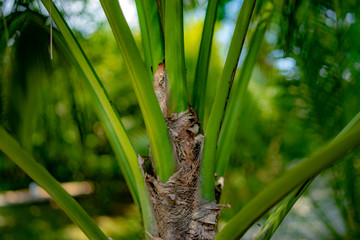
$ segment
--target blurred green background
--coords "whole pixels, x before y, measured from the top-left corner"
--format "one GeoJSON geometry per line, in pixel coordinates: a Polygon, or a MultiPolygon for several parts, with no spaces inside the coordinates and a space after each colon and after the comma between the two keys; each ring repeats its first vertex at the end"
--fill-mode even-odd
{"type": "MultiPolygon", "coordinates": [[[[340,1],[336,0],[274,0],[275,10],[263,42],[246,96],[246,105],[238,122],[237,136],[232,148],[231,162],[225,178],[225,185],[221,202],[232,205],[221,213],[220,228],[243,206],[260,191],[285,171],[334,137],[360,109],[360,3],[355,0],[340,1]]],[[[113,239],[143,239],[140,212],[133,203],[117,163],[81,79],[61,42],[61,37],[54,26],[54,59],[50,61],[49,20],[48,15],[39,1],[21,0],[1,0],[0,4],[1,12],[0,35],[0,125],[4,127],[61,183],[76,182],[71,187],[77,200],[94,219],[104,232],[113,239]]],[[[358,150],[321,174],[285,219],[274,239],[360,239],[360,155],[358,150]]],[[[120,53],[98,1],[94,0],[74,1],[55,1],[60,8],[101,79],[138,153],[142,155],[148,155],[148,141],[140,110],[120,53]]],[[[36,185],[10,160],[0,153],[0,238],[8,240],[17,239],[87,239],[55,203],[41,195],[36,185]]],[[[211,59],[207,89],[207,106],[211,105],[226,56],[234,26],[242,1],[220,0],[211,59]]],[[[207,0],[186,0],[184,10],[185,46],[188,82],[190,87],[193,81],[207,0]]],[[[135,4],[133,0],[119,0],[140,49],[142,49],[135,4]]],[[[258,15],[264,0],[258,0],[248,37],[252,35],[258,15]]],[[[251,239],[267,218],[258,221],[243,239],[251,239]]],[[[247,38],[239,63],[239,72],[246,53],[247,38]]]]}

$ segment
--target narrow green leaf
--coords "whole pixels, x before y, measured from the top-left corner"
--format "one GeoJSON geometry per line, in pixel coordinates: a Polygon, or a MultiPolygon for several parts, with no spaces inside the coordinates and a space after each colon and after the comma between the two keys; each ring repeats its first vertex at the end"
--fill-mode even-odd
{"type": "Polygon", "coordinates": [[[296,202],[308,188],[315,178],[317,176],[314,176],[309,179],[300,187],[296,189],[290,194],[280,202],[274,211],[267,220],[261,230],[258,234],[255,239],[258,240],[266,240],[264,239],[270,240],[272,236],[288,213],[296,202]]]}
{"type": "Polygon", "coordinates": [[[360,112],[358,112],[353,118],[343,129],[335,138],[333,141],[337,140],[337,138],[339,138],[346,134],[352,129],[356,126],[360,124],[360,112]]]}
{"type": "MultiPolygon", "coordinates": [[[[98,111],[98,115],[104,123],[107,131],[110,136],[110,140],[114,147],[113,149],[115,153],[121,161],[120,161],[124,176],[135,200],[138,201],[137,188],[135,184],[134,177],[130,166],[128,160],[132,159],[136,159],[136,153],[115,111],[108,98],[108,96],[100,80],[70,29],[54,4],[52,2],[52,18],[55,22],[63,36],[69,48],[69,53],[75,60],[76,66],[83,76],[87,87],[92,96],[92,100],[95,101],[96,110],[98,111]]],[[[43,0],[42,1],[45,7],[49,10],[49,1],[43,0]]]]}
{"type": "Polygon", "coordinates": [[[255,4],[256,0],[245,0],[242,6],[237,20],[236,25],[222,74],[220,80],[217,91],[208,122],[205,133],[205,138],[202,162],[200,173],[200,189],[203,200],[210,202],[215,199],[214,186],[215,159],[218,137],[223,117],[227,99],[232,83],[245,37],[251,17],[255,4]]]}
{"type": "Polygon", "coordinates": [[[160,19],[158,6],[157,5],[156,0],[143,0],[144,4],[145,11],[148,29],[149,29],[150,45],[152,53],[152,66],[155,73],[156,68],[160,62],[162,62],[165,56],[164,47],[164,39],[163,32],[160,19]]]}
{"type": "Polygon", "coordinates": [[[160,19],[162,31],[164,33],[165,30],[164,29],[165,7],[165,0],[155,0],[157,1],[158,11],[160,19]]]}
{"type": "MultiPolygon", "coordinates": [[[[257,236],[256,238],[257,240],[270,239],[290,210],[296,202],[308,188],[313,181],[317,177],[317,173],[309,179],[298,189],[294,191],[288,196],[283,200],[282,200],[268,219],[257,236]]],[[[346,134],[357,125],[360,123],[360,111],[344,128],[334,139],[333,141],[335,141],[346,134]]]]}
{"type": "Polygon", "coordinates": [[[91,218],[77,202],[64,190],[56,179],[50,175],[50,174],[43,166],[38,163],[25,151],[21,148],[17,141],[13,138],[2,128],[0,128],[0,150],[3,152],[23,170],[28,175],[44,189],[56,202],[64,211],[82,230],[88,237],[90,239],[97,239],[108,240],[108,239],[91,218]]]}
{"type": "Polygon", "coordinates": [[[246,232],[249,227],[267,211],[291,191],[311,177],[317,174],[338,160],[355,150],[360,144],[360,125],[357,125],[343,136],[337,137],[327,145],[321,148],[309,157],[295,167],[288,171],[275,181],[268,186],[239,211],[219,233],[215,239],[220,240],[238,239],[246,232]]]}
{"type": "Polygon", "coordinates": [[[156,0],[136,0],[137,11],[139,16],[139,22],[141,31],[142,41],[144,47],[145,57],[145,61],[148,72],[152,68],[154,73],[159,63],[163,61],[164,57],[164,42],[162,29],[159,14],[158,8],[156,0]]]}
{"type": "Polygon", "coordinates": [[[225,115],[221,129],[218,145],[218,149],[216,153],[216,172],[218,177],[223,177],[225,173],[230,157],[231,151],[236,134],[237,131],[234,130],[238,128],[240,114],[245,104],[245,96],[255,63],[257,55],[260,49],[261,43],[269,21],[272,15],[273,5],[271,2],[267,2],[263,8],[260,15],[260,19],[251,40],[249,49],[242,68],[240,74],[238,81],[235,81],[229,97],[228,104],[226,108],[225,115]]]}
{"type": "MultiPolygon", "coordinates": [[[[73,57],[75,65],[83,76],[83,78],[95,104],[99,117],[103,122],[111,144],[115,153],[123,174],[133,198],[140,206],[144,222],[145,229],[151,233],[156,233],[156,225],[152,210],[151,204],[145,183],[140,170],[137,155],[119,118],[109,99],[107,94],[97,75],[73,34],[56,7],[53,3],[51,3],[52,13],[52,17],[63,36],[68,46],[69,54],[73,57]]],[[[49,12],[50,5],[48,0],[42,0],[42,2],[49,12]]]]}
{"type": "Polygon", "coordinates": [[[148,80],[149,76],[146,70],[144,62],[142,60],[134,39],[128,26],[117,0],[100,0],[116,40],[120,48],[123,57],[131,76],[133,87],[138,100],[148,134],[150,142],[156,173],[164,183],[166,182],[175,171],[176,165],[171,146],[168,130],[153,88],[152,82],[148,80]]]}
{"type": "Polygon", "coordinates": [[[210,0],[208,3],[204,25],[202,35],[197,63],[195,72],[193,93],[192,98],[192,105],[197,113],[201,123],[203,123],[205,105],[207,80],[211,51],[212,42],[216,18],[217,8],[219,0],[210,0]]]}
{"type": "Polygon", "coordinates": [[[142,43],[144,50],[145,61],[146,69],[149,74],[149,80],[151,80],[152,73],[151,69],[153,65],[152,64],[152,56],[150,44],[149,29],[148,29],[143,0],[135,0],[136,4],[137,11],[139,19],[139,24],[140,26],[142,43]]]}
{"type": "Polygon", "coordinates": [[[166,70],[168,74],[169,80],[169,90],[170,94],[169,105],[171,112],[180,112],[186,110],[188,107],[188,96],[186,80],[185,65],[184,43],[183,22],[183,0],[165,0],[165,61],[166,70]]]}

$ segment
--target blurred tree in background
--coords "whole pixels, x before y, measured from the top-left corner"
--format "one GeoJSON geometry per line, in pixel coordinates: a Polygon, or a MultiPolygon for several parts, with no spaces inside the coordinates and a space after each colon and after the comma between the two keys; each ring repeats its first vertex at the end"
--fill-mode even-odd
{"type": "MultiPolygon", "coordinates": [[[[247,103],[239,120],[236,140],[233,145],[222,201],[231,204],[232,208],[224,210],[220,220],[225,222],[252,197],[287,169],[336,135],[360,109],[360,41],[360,4],[355,0],[342,1],[304,0],[274,0],[275,10],[259,54],[246,97],[247,103]]],[[[49,19],[39,1],[1,1],[0,48],[1,61],[0,66],[0,125],[4,126],[61,182],[88,181],[94,184],[94,194],[77,198],[87,211],[96,219],[97,223],[115,239],[136,239],[140,237],[141,221],[106,138],[102,124],[98,120],[90,103],[89,97],[71,64],[71,60],[64,47],[56,39],[62,36],[53,28],[54,44],[53,49],[54,59],[50,61],[49,19]]],[[[360,235],[360,159],[358,150],[321,175],[288,218],[297,220],[297,228],[280,228],[274,239],[357,239],[360,235]],[[301,222],[309,218],[322,221],[321,225],[309,226],[301,222]],[[317,211],[306,214],[306,207],[317,211]]],[[[105,21],[96,19],[95,2],[89,0],[76,2],[77,8],[66,12],[65,16],[74,24],[77,37],[99,75],[139,154],[148,156],[148,141],[140,110],[119,50],[105,21]],[[87,23],[79,23],[79,18],[87,19],[87,23]]],[[[0,235],[2,239],[83,239],[67,217],[50,202],[0,205],[0,235]]],[[[207,102],[212,103],[229,43],[226,31],[233,31],[235,19],[242,1],[229,1],[221,1],[210,63],[207,102]]],[[[185,50],[188,82],[193,81],[206,1],[185,0],[185,50]]],[[[0,195],[12,190],[28,188],[32,180],[0,152],[0,195]]],[[[141,50],[139,29],[134,25],[132,29],[141,50]]],[[[243,55],[240,59],[239,70],[242,65],[243,55]]],[[[253,23],[250,27],[250,33],[254,31],[253,23]]],[[[60,4],[65,7],[68,1],[60,4]]],[[[246,54],[246,47],[241,55],[246,54]]]]}

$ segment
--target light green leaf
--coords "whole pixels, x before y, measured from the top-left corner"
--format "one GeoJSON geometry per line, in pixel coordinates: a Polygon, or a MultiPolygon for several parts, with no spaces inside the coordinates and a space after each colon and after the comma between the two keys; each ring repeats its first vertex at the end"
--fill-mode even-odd
{"type": "Polygon", "coordinates": [[[154,73],[159,63],[163,61],[164,57],[164,42],[162,29],[156,0],[136,0],[137,11],[139,16],[139,23],[141,31],[141,36],[145,54],[145,61],[147,70],[153,69],[152,73],[154,73]]]}
{"type": "Polygon", "coordinates": [[[245,96],[247,89],[255,63],[258,52],[269,21],[272,15],[273,5],[270,1],[266,3],[261,12],[259,21],[256,27],[255,33],[253,34],[246,57],[243,64],[238,81],[235,81],[229,97],[228,104],[226,108],[225,114],[219,138],[218,147],[216,154],[216,172],[218,177],[223,177],[225,173],[229,160],[234,140],[237,132],[236,130],[239,126],[239,117],[245,103],[245,96]]]}
{"type": "Polygon", "coordinates": [[[165,64],[166,70],[168,74],[170,90],[170,94],[169,105],[171,112],[180,112],[186,110],[188,107],[188,96],[186,80],[185,65],[184,43],[183,22],[183,0],[165,0],[165,64]]]}
{"type": "MultiPolygon", "coordinates": [[[[283,200],[282,200],[268,219],[256,238],[257,240],[270,239],[277,229],[290,210],[296,202],[308,188],[317,176],[316,174],[306,181],[300,188],[295,190],[288,196],[283,200]]],[[[349,132],[357,125],[360,123],[360,111],[344,128],[336,137],[333,141],[335,141],[349,132]]]]}
{"type": "Polygon", "coordinates": [[[216,18],[217,8],[219,0],[210,0],[208,3],[202,36],[198,58],[195,72],[193,93],[192,98],[192,105],[197,113],[201,123],[204,123],[204,113],[206,92],[207,78],[208,74],[211,51],[212,42],[216,18]]]}
{"type": "Polygon", "coordinates": [[[108,239],[91,218],[77,202],[64,190],[56,179],[50,175],[50,173],[41,165],[34,160],[31,155],[30,155],[22,149],[16,140],[11,137],[3,128],[0,128],[0,150],[3,152],[28,175],[44,189],[56,202],[64,211],[82,230],[88,237],[90,239],[108,240],[108,239]]]}
{"type": "Polygon", "coordinates": [[[255,0],[247,0],[243,2],[236,24],[234,34],[232,38],[230,46],[223,71],[220,80],[205,133],[205,137],[202,164],[200,172],[200,182],[199,186],[203,200],[210,202],[215,199],[214,186],[215,159],[218,137],[224,113],[226,103],[237,66],[243,44],[255,4],[255,0]]]}
{"type": "Polygon", "coordinates": [[[120,48],[123,57],[130,74],[134,90],[138,100],[148,134],[156,173],[164,183],[166,182],[175,171],[176,165],[171,146],[168,130],[153,88],[152,81],[149,81],[149,76],[134,39],[124,17],[119,5],[119,2],[115,0],[100,0],[116,40],[120,48]]]}
{"type": "Polygon", "coordinates": [[[296,202],[308,188],[315,178],[317,176],[313,176],[305,182],[302,186],[296,189],[290,194],[280,202],[274,211],[267,220],[261,230],[258,234],[255,239],[258,240],[263,240],[265,239],[270,240],[272,236],[275,232],[288,213],[296,202]]]}
{"type": "Polygon", "coordinates": [[[219,240],[238,239],[242,236],[253,223],[291,191],[308,179],[325,169],[335,162],[358,148],[360,144],[360,125],[357,125],[347,133],[341,136],[337,137],[327,145],[321,148],[301,163],[288,171],[275,181],[268,186],[239,211],[219,233],[215,239],[219,240]]]}
{"type": "MultiPolygon", "coordinates": [[[[134,199],[140,206],[144,221],[145,230],[155,234],[155,222],[150,201],[142,174],[140,170],[136,152],[115,110],[112,105],[104,88],[95,71],[66,23],[55,6],[52,2],[51,7],[52,17],[63,36],[68,46],[69,53],[75,61],[74,60],[75,65],[82,75],[88,89],[94,102],[99,117],[103,122],[111,144],[131,193],[134,199]]],[[[50,6],[49,1],[43,0],[41,1],[50,13],[50,6]]]]}

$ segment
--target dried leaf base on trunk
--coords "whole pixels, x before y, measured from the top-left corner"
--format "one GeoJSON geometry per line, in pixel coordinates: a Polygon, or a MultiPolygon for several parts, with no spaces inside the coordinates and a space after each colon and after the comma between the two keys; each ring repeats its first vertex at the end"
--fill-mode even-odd
{"type": "Polygon", "coordinates": [[[158,237],[165,240],[184,239],[214,239],[216,235],[216,223],[220,208],[215,202],[207,203],[202,203],[199,198],[198,187],[198,181],[204,136],[199,133],[199,125],[196,114],[192,109],[173,115],[167,119],[167,123],[173,147],[178,163],[178,171],[165,183],[149,174],[145,174],[145,179],[150,195],[154,213],[157,224],[158,237]]]}

